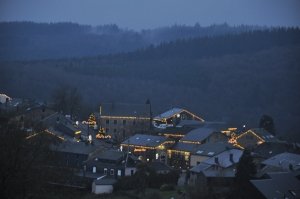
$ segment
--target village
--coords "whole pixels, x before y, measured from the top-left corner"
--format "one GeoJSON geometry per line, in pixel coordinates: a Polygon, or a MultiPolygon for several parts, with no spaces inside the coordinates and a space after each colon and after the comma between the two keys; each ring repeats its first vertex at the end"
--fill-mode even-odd
{"type": "MultiPolygon", "coordinates": [[[[251,191],[251,198],[300,198],[300,144],[286,141],[279,138],[273,133],[262,127],[249,128],[241,123],[241,127],[229,126],[226,122],[212,121],[206,121],[202,116],[184,108],[175,107],[153,116],[151,103],[138,104],[118,103],[101,103],[98,109],[83,121],[74,120],[71,115],[65,115],[43,104],[10,97],[1,93],[0,113],[4,115],[13,112],[17,113],[10,120],[17,121],[26,134],[26,139],[33,139],[40,134],[32,128],[33,124],[38,123],[43,125],[43,131],[58,140],[58,144],[51,145],[51,149],[60,159],[54,167],[64,167],[71,171],[78,177],[76,181],[60,182],[51,182],[59,186],[67,186],[77,188],[82,188],[96,195],[113,194],[118,190],[135,189],[142,191],[149,186],[161,190],[173,190],[179,187],[191,186],[207,194],[206,190],[216,198],[228,198],[233,192],[242,160],[250,157],[255,168],[255,172],[247,184],[247,189],[251,191]],[[133,181],[132,176],[143,176],[140,171],[150,169],[149,181],[133,181]]],[[[184,189],[180,189],[172,198],[190,198],[184,189]]]]}

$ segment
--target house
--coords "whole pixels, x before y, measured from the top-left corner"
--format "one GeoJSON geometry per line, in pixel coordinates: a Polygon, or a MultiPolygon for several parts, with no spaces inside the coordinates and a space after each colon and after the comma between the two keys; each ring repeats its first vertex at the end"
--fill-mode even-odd
{"type": "Polygon", "coordinates": [[[196,184],[200,186],[223,187],[227,187],[233,184],[235,176],[236,169],[236,165],[239,161],[239,160],[243,153],[243,151],[238,149],[230,149],[216,155],[210,158],[205,160],[196,166],[190,169],[190,175],[189,184],[196,184]]]}
{"type": "Polygon", "coordinates": [[[233,147],[229,144],[225,142],[218,142],[214,143],[207,143],[203,144],[196,148],[198,149],[192,153],[191,152],[190,161],[190,166],[193,167],[210,158],[223,152],[232,148],[233,147]]]}
{"type": "Polygon", "coordinates": [[[211,128],[204,127],[200,127],[200,128],[195,129],[186,134],[183,138],[180,139],[178,143],[177,143],[167,151],[168,153],[168,163],[173,166],[177,168],[189,168],[190,166],[190,158],[191,154],[196,152],[201,144],[208,143],[227,142],[227,138],[226,135],[222,134],[221,132],[211,128]]]}
{"type": "Polygon", "coordinates": [[[300,155],[292,153],[285,152],[280,154],[279,154],[272,157],[261,162],[261,165],[259,170],[257,174],[259,176],[263,176],[265,173],[270,172],[280,172],[284,171],[285,172],[289,172],[300,171],[300,155]]]}
{"type": "Polygon", "coordinates": [[[94,180],[92,184],[92,193],[97,194],[109,194],[113,192],[113,186],[117,181],[116,179],[112,178],[107,178],[105,175],[94,180]]]}
{"type": "Polygon", "coordinates": [[[194,129],[196,128],[188,126],[184,126],[179,128],[177,127],[170,127],[162,129],[160,128],[155,128],[155,131],[158,135],[167,137],[168,138],[175,140],[176,142],[180,140],[182,138],[189,132],[194,129]]]}
{"type": "Polygon", "coordinates": [[[276,142],[265,142],[259,145],[255,148],[252,151],[252,156],[257,165],[258,164],[262,163],[261,162],[274,156],[285,152],[294,153],[300,153],[300,148],[295,145],[296,144],[291,144],[285,141],[280,141],[276,142]]]}
{"type": "Polygon", "coordinates": [[[170,173],[173,169],[164,163],[159,161],[153,161],[149,163],[148,166],[152,169],[158,174],[165,174],[170,173]]]}
{"type": "Polygon", "coordinates": [[[84,176],[93,178],[105,175],[106,176],[113,178],[118,178],[124,176],[129,176],[133,175],[136,171],[136,165],[139,161],[136,157],[131,154],[120,151],[110,150],[100,149],[102,150],[95,151],[92,155],[91,153],[89,157],[83,164],[84,172],[84,176]]]}
{"type": "Polygon", "coordinates": [[[187,134],[181,139],[178,141],[183,143],[198,144],[208,143],[223,142],[227,142],[227,137],[218,130],[211,128],[204,127],[200,127],[191,131],[187,134]]]}
{"type": "Polygon", "coordinates": [[[96,150],[98,146],[93,145],[82,142],[67,141],[63,141],[63,142],[57,145],[53,145],[51,146],[51,150],[55,153],[59,160],[60,161],[56,162],[55,166],[59,166],[64,167],[80,170],[82,167],[83,162],[87,160],[89,156],[89,154],[96,150]]]}
{"type": "Polygon", "coordinates": [[[99,116],[100,120],[98,125],[100,129],[103,129],[104,133],[119,141],[123,141],[126,138],[138,132],[145,132],[149,131],[151,124],[151,115],[150,104],[137,104],[115,103],[103,103],[100,105],[99,116]]]}
{"type": "Polygon", "coordinates": [[[143,161],[151,162],[153,160],[158,160],[164,162],[166,161],[166,149],[168,149],[171,145],[175,143],[175,142],[167,138],[162,136],[158,136],[141,134],[137,134],[133,136],[122,142],[120,147],[122,151],[129,151],[140,158],[143,161]]]}
{"type": "Polygon", "coordinates": [[[261,144],[265,142],[274,142],[278,141],[274,136],[262,128],[258,128],[254,129],[251,129],[244,132],[231,138],[229,141],[231,143],[235,146],[236,146],[242,149],[249,148],[247,149],[252,149],[261,144]]]}
{"type": "Polygon", "coordinates": [[[157,128],[162,128],[162,129],[179,125],[180,127],[185,125],[182,123],[184,122],[189,122],[191,126],[192,125],[200,125],[200,124],[205,121],[200,117],[184,109],[180,108],[173,108],[153,118],[153,126],[157,128]]]}
{"type": "Polygon", "coordinates": [[[250,180],[250,182],[253,186],[253,190],[251,192],[251,197],[248,198],[269,199],[281,198],[288,199],[286,198],[293,199],[300,198],[300,182],[295,176],[290,173],[286,172],[280,172],[276,173],[268,173],[268,179],[250,180]]]}

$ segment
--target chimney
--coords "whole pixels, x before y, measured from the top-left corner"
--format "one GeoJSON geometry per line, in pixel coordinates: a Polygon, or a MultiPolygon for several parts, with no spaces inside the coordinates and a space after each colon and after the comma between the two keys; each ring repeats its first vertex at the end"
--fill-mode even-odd
{"type": "Polygon", "coordinates": [[[219,165],[219,161],[218,157],[215,157],[214,159],[216,164],[219,165]]]}
{"type": "Polygon", "coordinates": [[[230,152],[229,157],[230,162],[234,163],[233,156],[232,152],[231,154],[230,152]]]}

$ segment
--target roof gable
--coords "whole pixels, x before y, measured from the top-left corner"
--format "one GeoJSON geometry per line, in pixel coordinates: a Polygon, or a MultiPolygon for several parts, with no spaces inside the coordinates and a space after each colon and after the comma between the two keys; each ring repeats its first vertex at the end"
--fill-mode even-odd
{"type": "Polygon", "coordinates": [[[159,120],[168,119],[175,116],[180,113],[185,112],[193,116],[195,120],[198,120],[203,122],[204,120],[198,116],[184,109],[180,108],[173,108],[169,110],[155,117],[154,116],[154,120],[159,120]]]}

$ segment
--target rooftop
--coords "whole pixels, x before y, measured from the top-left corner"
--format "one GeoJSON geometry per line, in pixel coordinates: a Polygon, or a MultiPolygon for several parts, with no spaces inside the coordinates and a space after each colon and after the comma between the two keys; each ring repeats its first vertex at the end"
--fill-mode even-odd
{"type": "Polygon", "coordinates": [[[186,110],[181,108],[175,108],[177,107],[173,108],[153,118],[154,120],[158,120],[167,119],[172,117],[176,115],[181,113],[182,112],[186,112],[192,115],[198,120],[203,122],[204,120],[201,118],[186,110]]]}
{"type": "Polygon", "coordinates": [[[195,129],[186,134],[180,141],[180,142],[184,141],[201,142],[211,135],[211,134],[215,132],[215,129],[203,127],[202,127],[195,129]]]}
{"type": "Polygon", "coordinates": [[[89,144],[86,144],[82,142],[77,142],[65,141],[58,145],[52,145],[51,148],[52,150],[56,151],[72,153],[78,154],[82,154],[87,155],[96,150],[97,146],[89,144]]]}
{"type": "Polygon", "coordinates": [[[160,145],[166,141],[167,141],[167,138],[162,136],[157,136],[142,134],[137,134],[122,142],[123,145],[130,145],[143,146],[152,147],[156,147],[160,145]]]}
{"type": "Polygon", "coordinates": [[[268,175],[272,178],[268,179],[256,180],[250,180],[250,181],[264,197],[268,199],[283,198],[295,198],[299,198],[300,196],[300,183],[291,173],[279,172],[277,173],[271,173],[268,175]]]}
{"type": "Polygon", "coordinates": [[[196,151],[193,153],[194,155],[209,156],[211,157],[218,154],[222,152],[230,149],[233,148],[230,144],[222,142],[218,142],[216,143],[206,143],[198,146],[197,151],[196,151]]]}
{"type": "Polygon", "coordinates": [[[286,170],[290,170],[291,165],[295,171],[296,170],[300,169],[300,156],[299,154],[295,154],[286,152],[283,153],[279,154],[272,157],[262,162],[262,164],[270,166],[278,167],[283,169],[286,170]]]}

